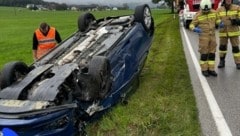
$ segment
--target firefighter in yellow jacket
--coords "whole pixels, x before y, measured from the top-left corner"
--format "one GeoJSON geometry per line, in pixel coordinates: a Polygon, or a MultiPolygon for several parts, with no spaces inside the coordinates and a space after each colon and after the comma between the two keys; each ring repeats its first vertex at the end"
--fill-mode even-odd
{"type": "Polygon", "coordinates": [[[222,68],[225,67],[225,59],[227,51],[228,40],[229,38],[232,46],[232,51],[236,66],[237,69],[240,69],[240,62],[239,43],[239,37],[240,33],[239,28],[240,23],[239,16],[239,6],[232,4],[232,0],[224,0],[223,2],[223,6],[217,9],[218,15],[222,25],[220,26],[219,35],[220,42],[219,49],[220,62],[218,66],[218,68],[222,68]]]}
{"type": "Polygon", "coordinates": [[[197,13],[194,18],[190,24],[190,29],[199,34],[199,46],[200,60],[200,64],[202,72],[203,75],[207,77],[210,75],[216,77],[217,75],[217,73],[215,71],[215,54],[217,45],[216,41],[215,30],[216,24],[220,23],[219,22],[217,14],[215,10],[211,9],[212,8],[211,4],[212,5],[210,0],[202,0],[200,4],[200,11],[198,12],[197,13]]]}
{"type": "Polygon", "coordinates": [[[56,44],[61,42],[62,41],[60,35],[57,30],[53,27],[50,27],[46,22],[42,22],[44,23],[41,23],[39,28],[36,30],[35,31],[33,35],[33,47],[32,45],[33,53],[33,58],[35,61],[42,57],[44,55],[56,46],[56,44]]]}

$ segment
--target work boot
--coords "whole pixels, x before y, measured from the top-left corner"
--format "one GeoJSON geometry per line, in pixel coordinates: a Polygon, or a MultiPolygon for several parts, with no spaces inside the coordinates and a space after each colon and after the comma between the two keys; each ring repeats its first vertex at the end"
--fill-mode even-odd
{"type": "Polygon", "coordinates": [[[225,66],[225,60],[220,60],[218,67],[219,68],[224,68],[225,66]]]}
{"type": "Polygon", "coordinates": [[[208,74],[212,76],[217,77],[217,73],[214,71],[210,70],[209,69],[208,74]]]}
{"type": "Polygon", "coordinates": [[[240,69],[240,64],[236,64],[236,68],[239,69],[240,69]]]}
{"type": "Polygon", "coordinates": [[[202,71],[202,74],[206,77],[210,76],[209,75],[209,71],[207,69],[206,71],[202,71]]]}

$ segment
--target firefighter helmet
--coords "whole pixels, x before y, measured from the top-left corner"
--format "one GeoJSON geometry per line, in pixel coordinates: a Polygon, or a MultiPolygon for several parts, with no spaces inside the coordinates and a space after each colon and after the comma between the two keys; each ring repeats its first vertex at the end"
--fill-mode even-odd
{"type": "Polygon", "coordinates": [[[211,1],[209,0],[202,0],[200,4],[200,7],[203,12],[209,12],[211,10],[212,6],[211,1]]]}

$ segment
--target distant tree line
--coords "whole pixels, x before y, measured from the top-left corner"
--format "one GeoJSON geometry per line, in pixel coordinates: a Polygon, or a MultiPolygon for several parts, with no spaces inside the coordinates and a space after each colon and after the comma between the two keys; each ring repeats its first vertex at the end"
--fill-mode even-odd
{"type": "Polygon", "coordinates": [[[24,7],[28,4],[44,5],[47,3],[41,0],[0,0],[0,6],[13,6],[20,7],[24,7]]]}
{"type": "Polygon", "coordinates": [[[42,0],[0,0],[0,6],[7,6],[22,7],[26,7],[27,4],[34,4],[35,6],[36,7],[32,7],[29,9],[33,10],[37,10],[38,8],[37,9],[36,5],[41,5],[49,9],[62,10],[67,10],[68,6],[65,4],[64,3],[60,4],[53,2],[45,2],[42,0]]]}
{"type": "MultiPolygon", "coordinates": [[[[41,5],[41,6],[50,10],[66,10],[70,8],[71,7],[64,3],[58,4],[60,3],[50,2],[46,2],[42,0],[0,0],[0,6],[4,6],[19,7],[26,7],[26,5],[31,4],[35,6],[28,8],[31,10],[36,10],[38,9],[37,5],[41,5]]],[[[93,4],[89,5],[76,5],[74,6],[81,10],[86,10],[91,9],[98,8],[99,10],[108,8],[110,7],[104,6],[100,6],[96,4],[93,4]]],[[[129,9],[129,5],[128,7],[127,3],[125,3],[121,6],[123,7],[118,7],[118,9],[129,9]]]]}

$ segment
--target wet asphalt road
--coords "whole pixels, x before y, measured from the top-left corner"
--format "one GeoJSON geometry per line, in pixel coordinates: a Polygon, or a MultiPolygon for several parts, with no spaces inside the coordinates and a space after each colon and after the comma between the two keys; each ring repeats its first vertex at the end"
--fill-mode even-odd
{"type": "MultiPolygon", "coordinates": [[[[226,57],[226,61],[225,68],[219,70],[217,67],[218,61],[219,63],[218,53],[216,53],[216,72],[218,73],[218,77],[207,77],[206,80],[214,97],[219,108],[223,116],[223,120],[225,120],[226,124],[230,131],[230,133],[227,133],[227,129],[219,127],[214,119],[214,115],[213,115],[216,111],[211,109],[209,105],[209,101],[207,100],[206,95],[203,90],[203,86],[200,82],[201,78],[206,78],[199,74],[199,73],[194,65],[194,60],[193,60],[187,45],[190,43],[194,53],[195,57],[199,60],[198,45],[198,36],[197,34],[185,29],[180,25],[180,32],[181,32],[184,50],[188,65],[192,83],[193,86],[199,112],[199,117],[201,125],[202,131],[202,136],[219,136],[217,135],[226,136],[224,135],[240,136],[240,70],[237,70],[235,65],[233,59],[231,51],[232,50],[230,44],[228,46],[228,52],[226,57]]],[[[216,30],[216,34],[218,33],[216,30]]]]}

